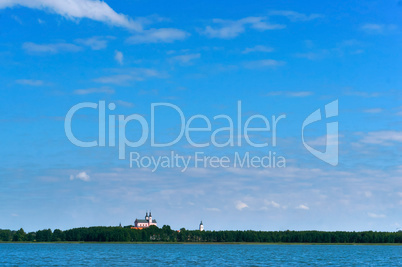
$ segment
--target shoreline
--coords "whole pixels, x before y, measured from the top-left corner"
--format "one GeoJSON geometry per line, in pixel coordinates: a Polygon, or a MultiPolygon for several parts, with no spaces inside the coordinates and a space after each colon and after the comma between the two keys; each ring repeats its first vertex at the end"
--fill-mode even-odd
{"type": "Polygon", "coordinates": [[[353,246],[401,246],[402,243],[285,243],[281,242],[275,243],[269,242],[271,243],[255,242],[97,242],[75,241],[49,242],[27,242],[29,241],[14,242],[0,241],[0,244],[125,244],[130,245],[128,244],[160,245],[167,244],[172,245],[176,244],[177,245],[310,245],[308,246],[323,245],[327,246],[329,245],[333,245],[340,246],[338,245],[353,246]]]}

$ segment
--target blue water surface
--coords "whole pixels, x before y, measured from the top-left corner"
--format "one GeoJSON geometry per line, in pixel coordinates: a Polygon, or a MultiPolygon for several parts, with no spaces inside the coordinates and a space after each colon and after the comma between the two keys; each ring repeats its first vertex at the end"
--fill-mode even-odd
{"type": "Polygon", "coordinates": [[[0,248],[0,266],[81,266],[100,266],[121,265],[128,266],[145,265],[182,266],[195,265],[208,266],[215,265],[238,266],[307,266],[402,266],[402,246],[352,245],[246,245],[212,244],[86,244],[69,244],[57,243],[53,244],[11,243],[1,243],[0,248]]]}

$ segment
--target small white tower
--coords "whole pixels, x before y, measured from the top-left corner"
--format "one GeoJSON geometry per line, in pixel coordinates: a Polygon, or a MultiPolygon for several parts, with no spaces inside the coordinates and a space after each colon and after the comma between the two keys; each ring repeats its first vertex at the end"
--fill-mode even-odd
{"type": "Polygon", "coordinates": [[[146,220],[148,221],[148,212],[146,212],[145,219],[146,220]]]}
{"type": "Polygon", "coordinates": [[[150,210],[148,220],[149,226],[151,226],[152,222],[152,215],[150,210]]]}
{"type": "Polygon", "coordinates": [[[199,226],[199,230],[201,231],[204,231],[204,227],[202,221],[201,222],[199,226]]]}

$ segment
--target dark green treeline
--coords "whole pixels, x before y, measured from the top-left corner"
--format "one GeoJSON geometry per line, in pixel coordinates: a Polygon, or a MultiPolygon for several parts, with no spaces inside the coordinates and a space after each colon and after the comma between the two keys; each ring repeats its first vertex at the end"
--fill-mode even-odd
{"type": "Polygon", "coordinates": [[[23,241],[38,242],[58,242],[69,241],[102,242],[235,242],[300,243],[402,243],[402,232],[375,232],[371,231],[361,232],[348,232],[338,231],[334,232],[312,231],[216,231],[207,231],[187,230],[183,228],[179,231],[172,230],[169,226],[165,225],[161,228],[153,226],[142,230],[131,229],[130,226],[122,227],[100,227],[78,228],[62,231],[57,229],[52,232],[50,229],[27,233],[22,229],[17,231],[5,230],[0,230],[0,241],[6,242],[8,241],[19,242],[23,241]]]}

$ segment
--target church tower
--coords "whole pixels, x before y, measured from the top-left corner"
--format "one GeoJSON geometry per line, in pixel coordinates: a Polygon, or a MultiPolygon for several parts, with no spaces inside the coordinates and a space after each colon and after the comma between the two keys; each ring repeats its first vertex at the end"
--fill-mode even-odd
{"type": "Polygon", "coordinates": [[[199,230],[201,231],[204,231],[204,227],[202,221],[201,222],[199,226],[199,230]]]}
{"type": "Polygon", "coordinates": [[[150,227],[151,224],[152,222],[152,215],[150,210],[148,221],[150,227]]]}
{"type": "Polygon", "coordinates": [[[148,221],[148,212],[146,212],[145,219],[146,220],[148,221]]]}

